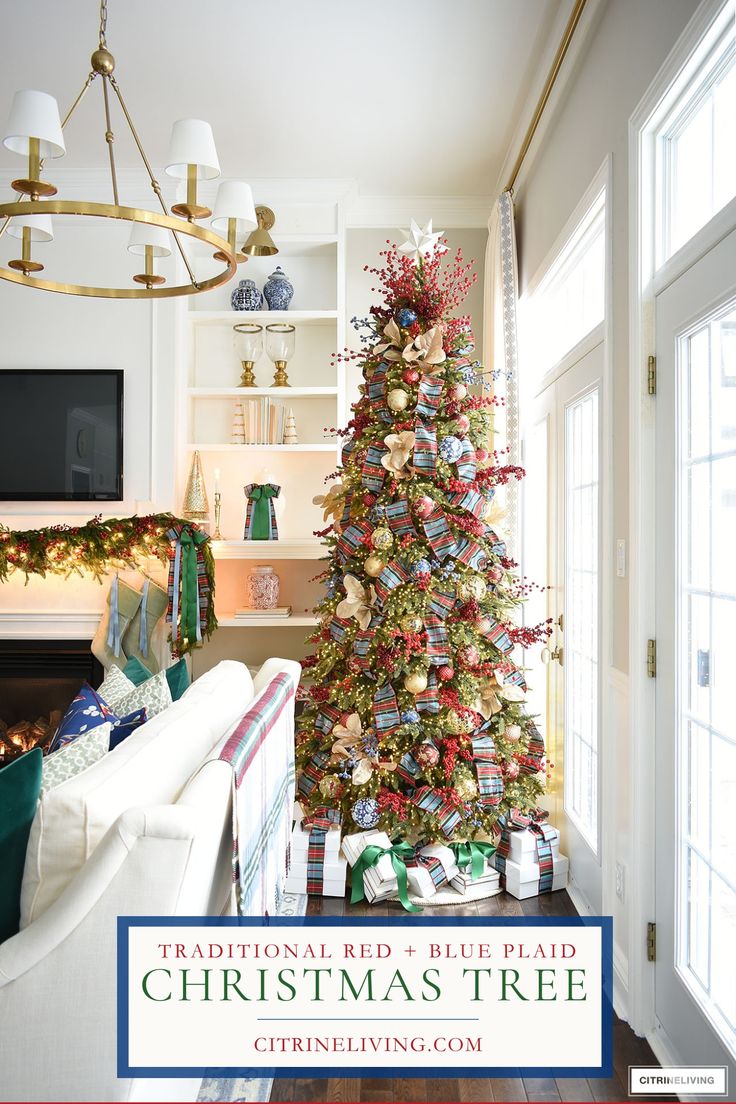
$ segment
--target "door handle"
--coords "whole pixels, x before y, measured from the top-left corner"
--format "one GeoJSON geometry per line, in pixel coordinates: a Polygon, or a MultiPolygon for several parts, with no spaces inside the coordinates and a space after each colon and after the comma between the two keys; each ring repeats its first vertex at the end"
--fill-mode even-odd
{"type": "Polygon", "coordinates": [[[563,647],[559,646],[553,650],[548,647],[543,648],[541,652],[541,659],[543,663],[548,664],[553,661],[558,661],[561,667],[563,664],[563,647]]]}

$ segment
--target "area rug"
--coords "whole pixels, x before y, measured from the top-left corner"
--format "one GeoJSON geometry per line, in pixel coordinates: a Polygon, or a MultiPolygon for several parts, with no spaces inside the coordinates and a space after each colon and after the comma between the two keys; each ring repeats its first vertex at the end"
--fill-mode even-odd
{"type": "MultiPolygon", "coordinates": [[[[199,1102],[265,1102],[269,1101],[272,1085],[272,1078],[237,1078],[233,1079],[203,1078],[198,1098],[199,1102]]],[[[302,916],[306,914],[307,897],[299,894],[283,894],[279,903],[277,916],[302,916]]]]}

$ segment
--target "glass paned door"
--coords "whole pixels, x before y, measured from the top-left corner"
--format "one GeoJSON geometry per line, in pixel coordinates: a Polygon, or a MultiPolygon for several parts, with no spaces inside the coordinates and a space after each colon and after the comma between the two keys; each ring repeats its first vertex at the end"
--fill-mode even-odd
{"type": "Polygon", "coordinates": [[[564,607],[565,647],[564,657],[565,809],[592,850],[597,853],[598,844],[599,582],[599,392],[597,386],[568,404],[565,410],[565,565],[564,607]]]}
{"type": "Polygon", "coordinates": [[[679,477],[681,583],[680,588],[678,747],[682,833],[677,855],[678,967],[687,983],[725,1034],[736,1040],[736,842],[732,812],[736,805],[736,679],[734,675],[736,616],[736,576],[733,552],[736,542],[736,309],[733,303],[700,322],[677,340],[677,360],[679,369],[681,458],[679,477]]]}
{"type": "Polygon", "coordinates": [[[657,959],[655,967],[656,1016],[682,1061],[701,1064],[731,1064],[731,1077],[736,1075],[736,852],[733,820],[736,798],[736,578],[733,549],[736,543],[736,358],[733,345],[736,328],[736,230],[656,296],[658,382],[656,402],[656,635],[657,641],[656,718],[656,891],[657,959]]]}

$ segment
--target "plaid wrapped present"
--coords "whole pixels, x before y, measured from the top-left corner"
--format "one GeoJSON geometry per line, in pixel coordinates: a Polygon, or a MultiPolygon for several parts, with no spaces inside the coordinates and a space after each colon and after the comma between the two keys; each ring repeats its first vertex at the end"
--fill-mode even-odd
{"type": "Polygon", "coordinates": [[[443,560],[449,555],[454,553],[456,543],[448,524],[443,510],[436,504],[427,517],[423,519],[423,527],[428,541],[438,559],[443,560]]]}
{"type": "Polygon", "coordinates": [[[330,756],[328,752],[320,751],[315,754],[303,768],[299,775],[297,783],[297,790],[303,797],[308,797],[324,776],[326,767],[329,761],[330,756]]]}
{"type": "Polygon", "coordinates": [[[471,513],[478,519],[481,515],[485,507],[486,499],[484,495],[477,491],[468,488],[468,490],[452,492],[447,496],[449,500],[455,508],[466,510],[471,513]]]}
{"type": "Polygon", "coordinates": [[[424,474],[434,474],[436,470],[437,446],[436,431],[434,427],[417,423],[414,430],[415,434],[415,445],[413,455],[413,464],[418,471],[424,474]]]}
{"type": "Polygon", "coordinates": [[[412,804],[420,810],[437,814],[441,831],[448,839],[452,837],[454,831],[461,819],[460,814],[454,805],[441,797],[432,787],[424,786],[415,791],[411,799],[412,804]]]}
{"type": "Polygon", "coordinates": [[[418,389],[418,398],[415,410],[416,415],[426,418],[434,418],[440,404],[444,382],[441,378],[429,375],[422,375],[418,389]]]}
{"type": "Polygon", "coordinates": [[[551,826],[542,824],[539,820],[526,817],[512,818],[499,818],[501,833],[495,856],[495,865],[501,876],[501,884],[518,899],[522,899],[564,888],[567,878],[568,860],[558,852],[558,832],[551,826]],[[531,854],[525,849],[521,863],[510,858],[511,836],[515,831],[529,833],[534,836],[535,853],[531,854]],[[515,823],[517,819],[529,821],[526,825],[515,823]]]}
{"type": "Polygon", "coordinates": [[[386,683],[382,686],[378,687],[374,695],[372,705],[372,711],[377,732],[381,735],[389,733],[400,725],[400,716],[397,705],[396,695],[390,683],[386,683]]]}
{"type": "Polygon", "coordinates": [[[344,561],[349,560],[362,545],[362,538],[369,535],[373,530],[373,526],[366,519],[361,519],[352,523],[343,531],[338,539],[336,546],[337,551],[340,557],[344,561]]]}
{"type": "Polygon", "coordinates": [[[425,627],[427,643],[426,653],[432,666],[441,666],[450,663],[450,656],[448,632],[443,620],[435,615],[425,615],[425,627]]]}
{"type": "Polygon", "coordinates": [[[409,888],[414,894],[424,899],[428,899],[434,896],[437,890],[448,884],[459,873],[452,850],[444,845],[433,844],[425,846],[419,845],[406,863],[409,888]]]}
{"type": "Polygon", "coordinates": [[[428,684],[426,689],[415,696],[415,706],[418,711],[433,714],[438,714],[440,709],[438,695],[437,679],[434,671],[431,667],[428,673],[428,684]]]}
{"type": "Polygon", "coordinates": [[[449,583],[445,583],[444,586],[438,583],[433,589],[429,598],[429,607],[432,613],[443,620],[453,608],[456,601],[456,596],[454,588],[449,583]]]}
{"type": "Polygon", "coordinates": [[[362,469],[362,485],[368,490],[374,493],[381,492],[387,472],[381,462],[383,456],[388,450],[386,446],[373,444],[368,447],[362,469]]]}
{"type": "Polygon", "coordinates": [[[400,538],[408,535],[413,537],[417,536],[416,530],[413,524],[410,508],[406,498],[400,498],[395,502],[388,505],[385,511],[389,527],[396,537],[400,538]]]}
{"type": "Polygon", "coordinates": [[[453,554],[455,558],[470,567],[481,572],[487,565],[487,555],[477,542],[461,535],[456,542],[456,547],[453,554]]]}
{"type": "Polygon", "coordinates": [[[233,836],[231,905],[239,915],[268,915],[275,912],[277,894],[285,878],[294,796],[294,708],[295,686],[291,677],[284,672],[275,676],[243,717],[217,757],[232,767],[232,816],[233,836]]]}
{"type": "Polygon", "coordinates": [[[315,728],[324,735],[328,735],[341,716],[341,711],[328,703],[324,703],[321,707],[317,715],[315,722],[315,728]]]}
{"type": "Polygon", "coordinates": [[[347,864],[344,859],[339,859],[341,815],[339,811],[321,806],[303,818],[301,825],[294,831],[302,833],[300,839],[307,835],[306,890],[308,895],[323,896],[325,887],[325,861],[329,833],[330,838],[330,867],[336,867],[338,871],[332,871],[332,880],[340,881],[340,873],[342,873],[342,893],[344,890],[347,864]]]}
{"type": "Polygon", "coordinates": [[[460,457],[456,462],[456,466],[459,479],[465,482],[471,482],[475,480],[477,469],[477,463],[475,453],[475,449],[468,437],[462,437],[461,442],[463,451],[460,457]]]}
{"type": "Polygon", "coordinates": [[[407,582],[411,577],[408,571],[400,561],[395,559],[385,566],[380,575],[376,578],[375,585],[376,595],[384,602],[389,593],[395,588],[403,583],[407,582]]]}

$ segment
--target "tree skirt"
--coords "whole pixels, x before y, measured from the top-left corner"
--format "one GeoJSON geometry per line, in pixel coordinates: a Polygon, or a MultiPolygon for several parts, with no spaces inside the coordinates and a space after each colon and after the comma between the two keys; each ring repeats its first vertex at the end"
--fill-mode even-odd
{"type": "MultiPolygon", "coordinates": [[[[412,904],[428,907],[458,905],[470,902],[488,899],[502,892],[498,883],[486,883],[480,882],[474,885],[472,884],[463,894],[450,886],[446,886],[441,889],[431,898],[423,898],[410,894],[409,899],[412,904]]],[[[399,902],[399,897],[392,897],[391,901],[399,902]]]]}

